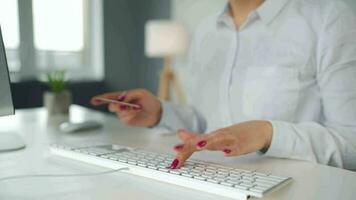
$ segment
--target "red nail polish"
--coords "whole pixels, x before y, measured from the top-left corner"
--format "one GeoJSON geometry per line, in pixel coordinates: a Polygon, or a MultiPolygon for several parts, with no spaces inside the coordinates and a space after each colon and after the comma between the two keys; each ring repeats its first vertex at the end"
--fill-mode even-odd
{"type": "Polygon", "coordinates": [[[183,145],[182,144],[180,145],[176,145],[174,148],[175,150],[179,150],[183,149],[183,145]]]}
{"type": "Polygon", "coordinates": [[[96,99],[92,99],[91,102],[95,104],[97,104],[101,102],[100,100],[96,99]]]}
{"type": "Polygon", "coordinates": [[[120,105],[120,109],[122,110],[126,110],[127,106],[123,105],[120,105]]]}
{"type": "Polygon", "coordinates": [[[126,95],[122,95],[124,96],[119,96],[118,99],[118,101],[123,101],[125,99],[126,95]]]}
{"type": "Polygon", "coordinates": [[[175,159],[172,163],[170,167],[172,169],[176,169],[179,163],[179,160],[177,159],[175,159]]]}
{"type": "Polygon", "coordinates": [[[202,148],[208,143],[205,141],[201,141],[197,143],[197,146],[201,148],[202,148]]]}
{"type": "Polygon", "coordinates": [[[231,153],[231,150],[230,149],[226,149],[222,151],[227,154],[231,153]]]}

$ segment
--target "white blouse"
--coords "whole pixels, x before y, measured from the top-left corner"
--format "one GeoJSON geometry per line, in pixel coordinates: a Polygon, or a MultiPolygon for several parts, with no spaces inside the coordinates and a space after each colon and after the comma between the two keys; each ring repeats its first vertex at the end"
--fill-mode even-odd
{"type": "Polygon", "coordinates": [[[197,30],[192,43],[190,55],[190,81],[189,104],[184,106],[163,103],[163,114],[159,125],[175,130],[182,128],[201,133],[207,133],[214,130],[249,120],[259,119],[271,121],[273,128],[272,144],[264,155],[284,158],[299,159],[356,170],[356,19],[353,13],[342,1],[326,0],[266,0],[259,8],[250,14],[246,22],[237,31],[226,9],[223,13],[206,19],[197,30]]]}

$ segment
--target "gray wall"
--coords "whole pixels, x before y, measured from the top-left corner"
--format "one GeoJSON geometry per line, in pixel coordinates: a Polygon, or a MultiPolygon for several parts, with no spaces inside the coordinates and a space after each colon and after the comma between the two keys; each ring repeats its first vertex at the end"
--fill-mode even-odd
{"type": "Polygon", "coordinates": [[[148,89],[155,93],[158,83],[158,74],[162,65],[162,61],[158,59],[149,59],[144,56],[144,25],[148,19],[169,18],[171,13],[170,8],[170,0],[103,0],[104,26],[105,72],[105,81],[108,89],[113,91],[118,90],[123,90],[140,87],[148,89]]]}

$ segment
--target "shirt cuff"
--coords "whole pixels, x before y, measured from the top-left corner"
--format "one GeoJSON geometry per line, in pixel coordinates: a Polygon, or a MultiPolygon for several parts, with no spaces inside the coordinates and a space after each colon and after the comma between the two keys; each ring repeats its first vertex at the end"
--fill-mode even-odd
{"type": "Polygon", "coordinates": [[[271,144],[267,151],[263,154],[263,155],[275,157],[287,157],[292,154],[293,146],[294,146],[293,141],[294,141],[291,135],[292,134],[287,134],[289,133],[291,128],[291,124],[287,122],[279,121],[269,121],[272,125],[273,131],[271,144]]]}
{"type": "Polygon", "coordinates": [[[158,124],[155,126],[153,127],[164,128],[169,130],[173,130],[170,127],[170,123],[172,119],[171,119],[174,112],[173,108],[171,103],[161,101],[161,118],[158,124]]]}

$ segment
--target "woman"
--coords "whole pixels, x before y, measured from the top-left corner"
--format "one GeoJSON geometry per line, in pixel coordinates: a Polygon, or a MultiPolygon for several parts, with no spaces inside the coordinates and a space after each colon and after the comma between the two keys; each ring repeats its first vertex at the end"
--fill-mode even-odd
{"type": "MultiPolygon", "coordinates": [[[[299,159],[356,170],[356,18],[344,3],[330,0],[230,0],[224,12],[203,22],[195,34],[191,48],[190,57],[191,74],[192,80],[189,106],[178,106],[160,101],[148,91],[141,89],[105,94],[99,96],[138,104],[142,107],[138,110],[109,103],[109,110],[118,114],[122,122],[134,126],[164,126],[177,131],[182,143],[174,147],[178,155],[172,163],[171,168],[179,168],[194,152],[204,150],[221,151],[226,156],[236,156],[258,151],[262,155],[283,158],[299,159]]],[[[96,105],[105,103],[94,97],[91,102],[96,105]]]]}

